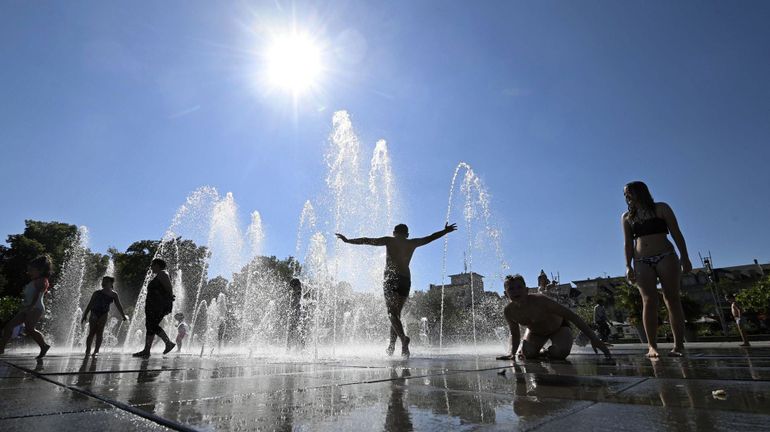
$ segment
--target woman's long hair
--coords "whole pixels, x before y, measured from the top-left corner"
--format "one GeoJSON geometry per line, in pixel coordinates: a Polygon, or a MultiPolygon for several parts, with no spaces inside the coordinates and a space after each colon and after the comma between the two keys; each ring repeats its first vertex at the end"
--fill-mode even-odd
{"type": "Polygon", "coordinates": [[[628,204],[628,216],[630,221],[642,221],[650,218],[655,217],[655,202],[646,184],[641,181],[634,181],[629,183],[625,186],[626,188],[633,198],[631,203],[628,204]]]}

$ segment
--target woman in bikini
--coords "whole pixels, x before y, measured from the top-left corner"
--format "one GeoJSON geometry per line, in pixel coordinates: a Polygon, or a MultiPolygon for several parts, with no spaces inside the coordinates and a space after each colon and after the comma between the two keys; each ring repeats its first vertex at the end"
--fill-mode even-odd
{"type": "Polygon", "coordinates": [[[44,255],[34,259],[27,265],[27,274],[31,280],[23,289],[24,300],[22,308],[3,328],[0,344],[0,354],[4,354],[4,349],[11,336],[13,328],[23,323],[25,327],[25,331],[40,347],[39,359],[45,356],[50,347],[44,340],[43,335],[34,328],[40,319],[45,315],[44,296],[50,287],[49,280],[52,269],[52,264],[50,258],[44,255]]]}
{"type": "Polygon", "coordinates": [[[658,323],[658,303],[657,282],[661,284],[665,303],[668,313],[675,345],[669,356],[681,356],[683,352],[684,315],[680,297],[680,279],[682,272],[688,273],[692,270],[684,238],[679,228],[674,212],[666,203],[654,201],[646,185],[639,180],[627,184],[623,190],[629,210],[622,215],[622,224],[625,242],[626,274],[628,281],[637,285],[643,299],[643,323],[648,342],[648,350],[647,357],[658,357],[656,338],[658,323]],[[674,247],[666,236],[670,233],[679,251],[681,258],[677,256],[674,247]]]}
{"type": "Polygon", "coordinates": [[[128,319],[123,309],[117,293],[113,290],[114,278],[109,276],[104,276],[101,283],[102,289],[94,292],[82,316],[81,323],[85,322],[88,317],[89,324],[89,332],[86,342],[86,357],[90,354],[93,340],[96,339],[96,344],[92,357],[98,356],[102,341],[104,328],[107,322],[110,306],[113,301],[121,314],[124,321],[128,319]]]}

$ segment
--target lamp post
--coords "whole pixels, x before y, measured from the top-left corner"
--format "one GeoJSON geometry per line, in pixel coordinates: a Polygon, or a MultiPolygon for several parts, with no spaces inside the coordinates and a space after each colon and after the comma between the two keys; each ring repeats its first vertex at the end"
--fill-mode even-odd
{"type": "Polygon", "coordinates": [[[712,266],[712,259],[709,251],[709,256],[705,258],[701,257],[699,253],[703,266],[706,270],[708,281],[709,290],[712,296],[724,335],[728,335],[726,322],[724,316],[719,295],[718,294],[718,281],[712,266]]]}

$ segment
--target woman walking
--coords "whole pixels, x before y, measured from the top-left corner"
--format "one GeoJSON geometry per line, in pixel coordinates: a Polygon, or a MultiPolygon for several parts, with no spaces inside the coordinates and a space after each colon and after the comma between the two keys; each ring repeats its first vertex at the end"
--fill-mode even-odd
{"type": "Polygon", "coordinates": [[[625,242],[626,274],[628,281],[637,285],[643,300],[643,323],[648,342],[648,352],[646,356],[652,358],[659,357],[657,346],[658,311],[659,307],[657,287],[658,280],[662,287],[664,301],[667,308],[675,345],[669,356],[683,356],[684,315],[680,297],[680,279],[682,272],[688,273],[693,269],[688,256],[686,244],[673,211],[666,203],[654,201],[647,186],[642,181],[634,181],[625,186],[624,193],[628,209],[622,216],[622,224],[625,242]],[[677,256],[674,247],[667,236],[670,232],[682,258],[677,256]]]}
{"type": "Polygon", "coordinates": [[[171,341],[166,333],[160,326],[160,324],[165,315],[169,314],[172,310],[174,298],[171,281],[169,276],[165,270],[167,265],[164,260],[157,258],[151,262],[151,271],[156,275],[150,282],[147,287],[147,294],[145,306],[146,326],[146,335],[145,346],[143,350],[133,354],[134,357],[149,358],[152,345],[155,335],[158,335],[165,343],[164,355],[168,353],[177,345],[171,341]]]}

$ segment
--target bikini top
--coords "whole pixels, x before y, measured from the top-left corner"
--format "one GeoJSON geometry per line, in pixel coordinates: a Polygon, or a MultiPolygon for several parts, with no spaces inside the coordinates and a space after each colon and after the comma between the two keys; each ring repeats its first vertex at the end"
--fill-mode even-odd
{"type": "Polygon", "coordinates": [[[641,222],[632,222],[631,227],[632,235],[634,239],[644,236],[655,234],[668,234],[669,232],[666,221],[663,219],[658,217],[654,217],[641,222]]]}

